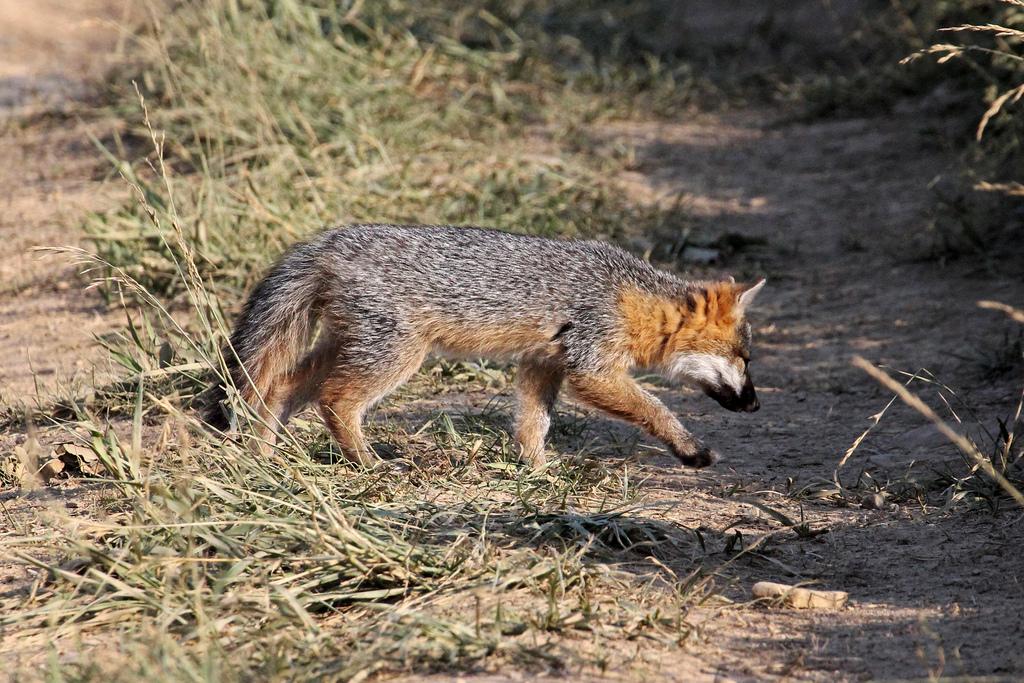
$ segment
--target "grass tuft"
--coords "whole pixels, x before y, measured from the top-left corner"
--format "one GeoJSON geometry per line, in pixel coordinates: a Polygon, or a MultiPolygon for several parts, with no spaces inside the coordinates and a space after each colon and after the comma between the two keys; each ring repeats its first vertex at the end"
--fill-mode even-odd
{"type": "MultiPolygon", "coordinates": [[[[131,160],[148,146],[148,126],[128,92],[115,92],[114,112],[129,123],[123,135],[97,143],[116,169],[137,187],[149,209],[135,202],[91,218],[86,227],[101,256],[161,297],[182,294],[175,268],[182,246],[166,242],[145,213],[151,209],[166,223],[172,202],[200,274],[213,279],[226,300],[233,300],[261,274],[270,255],[324,227],[355,222],[477,224],[544,236],[616,237],[665,220],[658,209],[635,206],[615,183],[628,159],[592,153],[582,126],[596,116],[622,111],[623,93],[648,93],[652,83],[668,84],[660,72],[640,84],[612,77],[591,59],[582,59],[572,78],[559,64],[558,37],[541,29],[544,14],[529,3],[518,12],[496,14],[482,4],[465,6],[455,13],[409,3],[263,2],[214,0],[179,4],[137,37],[138,64],[114,83],[133,81],[151,104],[152,127],[166,138],[166,179],[155,172],[155,155],[131,160]],[[608,82],[597,88],[587,74],[608,82]],[[567,144],[582,153],[560,154],[567,144]]],[[[688,86],[672,86],[683,98],[688,86]]]]}

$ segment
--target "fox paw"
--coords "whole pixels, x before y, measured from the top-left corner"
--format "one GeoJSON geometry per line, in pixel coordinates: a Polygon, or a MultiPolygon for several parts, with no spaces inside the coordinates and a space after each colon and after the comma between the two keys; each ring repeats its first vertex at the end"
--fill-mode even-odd
{"type": "Polygon", "coordinates": [[[714,464],[720,459],[720,455],[715,451],[705,446],[701,446],[694,454],[676,454],[683,465],[695,468],[703,468],[714,464]]]}

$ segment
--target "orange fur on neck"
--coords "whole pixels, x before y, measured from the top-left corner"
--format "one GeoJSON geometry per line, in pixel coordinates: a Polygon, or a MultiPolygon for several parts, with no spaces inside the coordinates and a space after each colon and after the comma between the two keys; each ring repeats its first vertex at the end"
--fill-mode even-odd
{"type": "Polygon", "coordinates": [[[655,367],[666,362],[671,355],[682,351],[702,353],[723,353],[734,344],[736,336],[736,303],[739,290],[733,282],[720,282],[696,289],[685,299],[674,299],[635,289],[624,290],[619,297],[619,309],[624,322],[625,344],[635,363],[642,367],[655,367]]]}

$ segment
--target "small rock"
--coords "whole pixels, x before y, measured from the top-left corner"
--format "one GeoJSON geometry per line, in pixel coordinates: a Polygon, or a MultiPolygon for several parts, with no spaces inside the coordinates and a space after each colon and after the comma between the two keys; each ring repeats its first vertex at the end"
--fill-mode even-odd
{"type": "Polygon", "coordinates": [[[885,497],[882,493],[866,494],[861,499],[861,506],[866,509],[882,509],[885,504],[885,497]]]}

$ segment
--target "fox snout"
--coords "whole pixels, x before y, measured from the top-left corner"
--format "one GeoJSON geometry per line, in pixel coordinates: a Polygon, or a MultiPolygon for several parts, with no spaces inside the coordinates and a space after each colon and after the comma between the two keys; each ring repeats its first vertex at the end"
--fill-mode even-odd
{"type": "Polygon", "coordinates": [[[755,412],[761,407],[746,363],[740,364],[722,355],[703,353],[686,353],[678,355],[670,369],[670,375],[677,379],[698,387],[728,410],[736,412],[755,412]]]}
{"type": "Polygon", "coordinates": [[[761,407],[751,378],[748,372],[745,377],[741,391],[737,392],[734,388],[726,384],[711,386],[705,386],[705,393],[716,401],[723,407],[734,412],[756,412],[761,407]]]}

